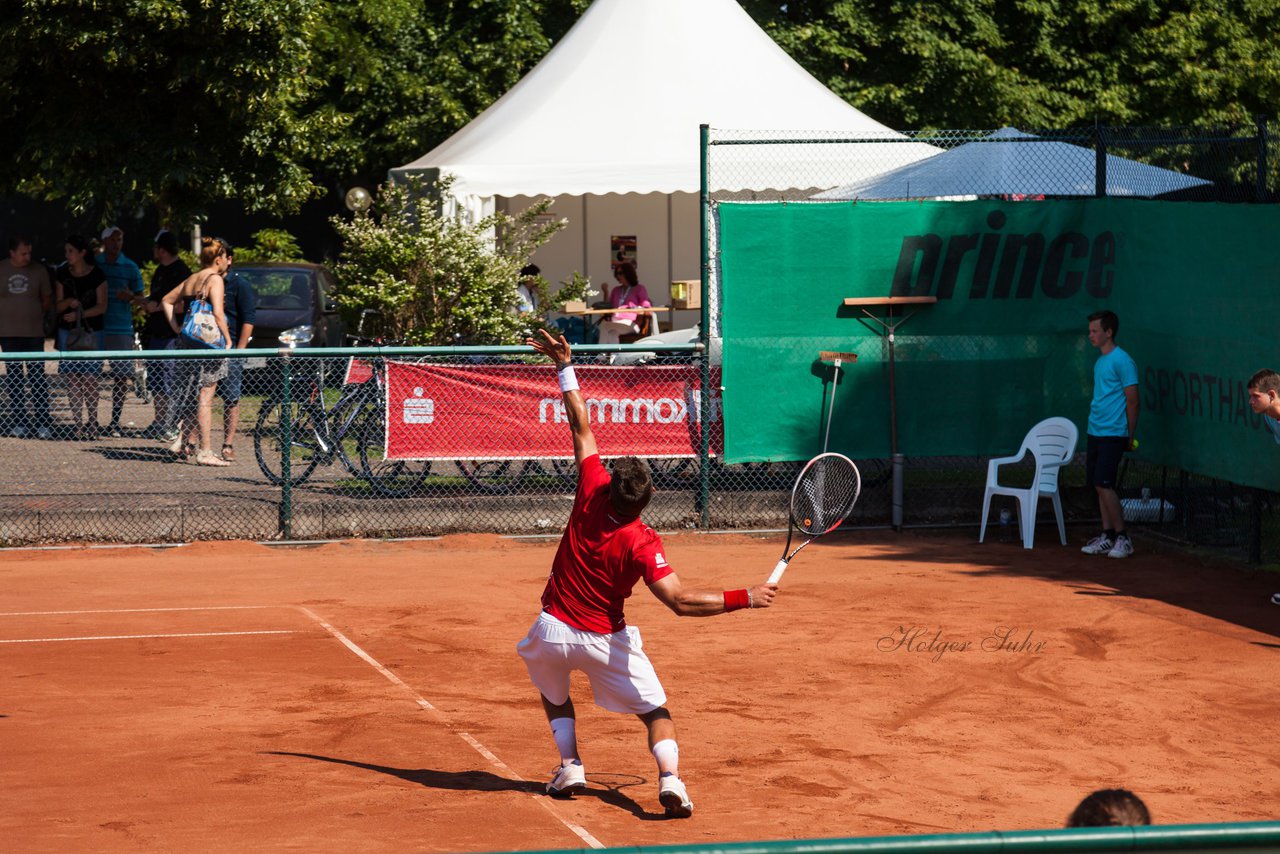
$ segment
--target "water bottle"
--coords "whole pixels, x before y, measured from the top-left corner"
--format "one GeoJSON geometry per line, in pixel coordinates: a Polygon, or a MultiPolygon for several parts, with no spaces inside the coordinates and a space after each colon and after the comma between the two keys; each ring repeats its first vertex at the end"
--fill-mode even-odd
{"type": "Polygon", "coordinates": [[[1011,510],[1004,508],[1000,510],[999,519],[1000,526],[1010,526],[1012,518],[1011,510]]]}

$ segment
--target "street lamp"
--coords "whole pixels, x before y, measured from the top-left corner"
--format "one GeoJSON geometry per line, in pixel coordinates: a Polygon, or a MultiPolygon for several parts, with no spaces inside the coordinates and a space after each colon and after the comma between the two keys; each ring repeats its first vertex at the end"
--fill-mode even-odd
{"type": "Polygon", "coordinates": [[[349,189],[345,195],[344,201],[347,208],[352,212],[361,213],[366,211],[373,205],[373,199],[369,191],[360,186],[356,186],[349,189]]]}

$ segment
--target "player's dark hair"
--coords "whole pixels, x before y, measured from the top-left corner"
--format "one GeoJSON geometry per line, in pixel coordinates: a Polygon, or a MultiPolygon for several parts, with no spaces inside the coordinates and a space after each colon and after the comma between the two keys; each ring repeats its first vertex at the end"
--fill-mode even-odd
{"type": "Polygon", "coordinates": [[[634,457],[623,457],[613,463],[610,487],[610,496],[613,507],[621,514],[629,516],[639,516],[649,502],[654,490],[649,468],[642,460],[634,457]]]}
{"type": "Polygon", "coordinates": [[[1076,808],[1068,818],[1066,827],[1134,826],[1151,824],[1151,817],[1145,805],[1139,797],[1126,789],[1109,789],[1096,791],[1087,796],[1076,808]]]}
{"type": "Polygon", "coordinates": [[[1103,331],[1110,331],[1113,339],[1118,336],[1119,325],[1119,321],[1118,317],[1115,313],[1108,310],[1104,310],[1089,314],[1088,321],[1099,321],[1103,331]]]}
{"type": "Polygon", "coordinates": [[[1271,369],[1261,369],[1254,374],[1249,380],[1246,387],[1249,390],[1256,390],[1264,392],[1269,392],[1273,391],[1280,394],[1280,374],[1271,369]]]}

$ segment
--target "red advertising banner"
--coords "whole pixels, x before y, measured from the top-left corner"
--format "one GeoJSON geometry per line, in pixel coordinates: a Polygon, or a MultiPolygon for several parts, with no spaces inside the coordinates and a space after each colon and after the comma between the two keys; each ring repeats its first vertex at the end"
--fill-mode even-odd
{"type": "Polygon", "coordinates": [[[372,379],[373,374],[372,369],[372,365],[367,359],[352,357],[348,361],[347,368],[344,379],[344,384],[356,384],[363,383],[372,379]]]}
{"type": "MultiPolygon", "coordinates": [[[[437,365],[387,361],[386,459],[525,459],[572,458],[572,441],[554,367],[534,365],[437,365]]],[[[603,456],[694,457],[699,447],[700,382],[698,366],[581,366],[574,366],[593,431],[603,456]]],[[[720,404],[717,371],[712,376],[711,422],[713,453],[720,450],[720,404]]]]}

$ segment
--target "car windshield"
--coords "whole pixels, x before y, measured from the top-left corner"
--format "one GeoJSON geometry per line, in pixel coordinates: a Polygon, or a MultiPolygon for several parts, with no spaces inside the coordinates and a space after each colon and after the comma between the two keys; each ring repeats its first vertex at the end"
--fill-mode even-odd
{"type": "Polygon", "coordinates": [[[277,268],[255,268],[249,267],[235,270],[249,281],[255,292],[257,299],[257,307],[261,310],[284,310],[293,311],[310,308],[313,291],[310,272],[303,269],[277,268]]]}

